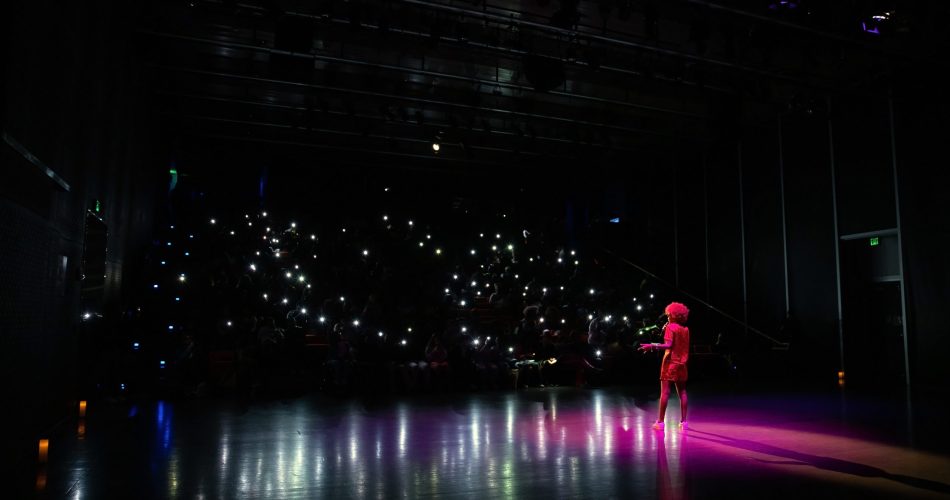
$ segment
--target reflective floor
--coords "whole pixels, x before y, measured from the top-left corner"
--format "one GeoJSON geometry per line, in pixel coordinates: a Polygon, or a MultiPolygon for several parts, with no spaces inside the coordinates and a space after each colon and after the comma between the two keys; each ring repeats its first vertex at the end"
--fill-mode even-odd
{"type": "Polygon", "coordinates": [[[920,439],[900,408],[882,401],[845,400],[843,396],[796,393],[777,396],[691,390],[690,430],[681,433],[676,427],[680,412],[673,398],[666,432],[654,432],[655,399],[638,399],[621,389],[548,388],[509,392],[384,399],[337,399],[319,395],[239,406],[227,401],[195,401],[101,404],[61,436],[50,440],[49,465],[37,468],[30,485],[32,497],[49,498],[411,498],[423,497],[506,498],[774,498],[950,498],[950,459],[941,440],[920,439]]]}

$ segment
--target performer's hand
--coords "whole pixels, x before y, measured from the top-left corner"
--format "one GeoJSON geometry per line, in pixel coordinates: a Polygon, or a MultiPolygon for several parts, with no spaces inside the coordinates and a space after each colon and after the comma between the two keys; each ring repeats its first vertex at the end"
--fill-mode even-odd
{"type": "Polygon", "coordinates": [[[639,346],[639,350],[643,352],[648,352],[652,350],[652,344],[642,344],[639,346]]]}

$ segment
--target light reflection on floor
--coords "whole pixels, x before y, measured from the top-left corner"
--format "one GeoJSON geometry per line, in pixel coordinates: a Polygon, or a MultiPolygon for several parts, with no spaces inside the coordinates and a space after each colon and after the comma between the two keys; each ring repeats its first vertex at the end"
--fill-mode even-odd
{"type": "Polygon", "coordinates": [[[822,423],[789,425],[789,415],[746,410],[739,422],[733,410],[699,406],[691,418],[690,431],[676,430],[677,409],[670,410],[667,432],[652,431],[654,404],[638,405],[620,391],[557,389],[382,402],[336,401],[317,397],[263,404],[238,412],[231,405],[202,402],[160,402],[143,404],[112,417],[90,418],[83,439],[62,445],[66,450],[35,480],[40,496],[78,498],[158,497],[373,498],[436,496],[523,497],[627,497],[677,499],[727,495],[789,497],[805,493],[833,491],[848,496],[946,497],[950,492],[945,476],[950,469],[949,457],[842,435],[839,428],[822,423]]]}

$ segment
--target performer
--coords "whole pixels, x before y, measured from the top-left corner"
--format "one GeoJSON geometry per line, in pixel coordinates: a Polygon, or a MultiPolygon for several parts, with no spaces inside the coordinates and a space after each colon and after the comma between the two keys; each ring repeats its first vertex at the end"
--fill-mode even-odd
{"type": "Polygon", "coordinates": [[[689,330],[685,325],[689,311],[685,305],[674,301],[665,308],[667,323],[664,327],[664,344],[644,344],[639,347],[643,352],[661,349],[665,350],[660,369],[660,379],[661,391],[658,418],[652,427],[657,430],[663,430],[671,382],[675,385],[680,402],[681,412],[680,429],[685,431],[688,427],[687,418],[687,393],[686,389],[687,373],[687,364],[689,353],[689,330]]]}

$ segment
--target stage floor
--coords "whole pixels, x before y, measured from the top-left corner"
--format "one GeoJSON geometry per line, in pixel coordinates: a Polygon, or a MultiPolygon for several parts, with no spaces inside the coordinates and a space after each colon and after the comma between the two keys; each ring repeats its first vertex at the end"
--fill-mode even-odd
{"type": "Polygon", "coordinates": [[[760,391],[742,392],[698,386],[690,388],[690,430],[678,431],[679,402],[672,398],[665,433],[652,430],[656,401],[648,396],[642,399],[621,388],[603,389],[553,388],[503,392],[376,398],[336,398],[319,394],[241,406],[226,400],[157,401],[90,405],[88,417],[50,439],[49,463],[29,479],[34,497],[47,498],[403,498],[432,497],[489,498],[806,498],[950,498],[950,457],[947,453],[946,419],[924,429],[901,399],[793,391],[770,395],[760,391]]]}

